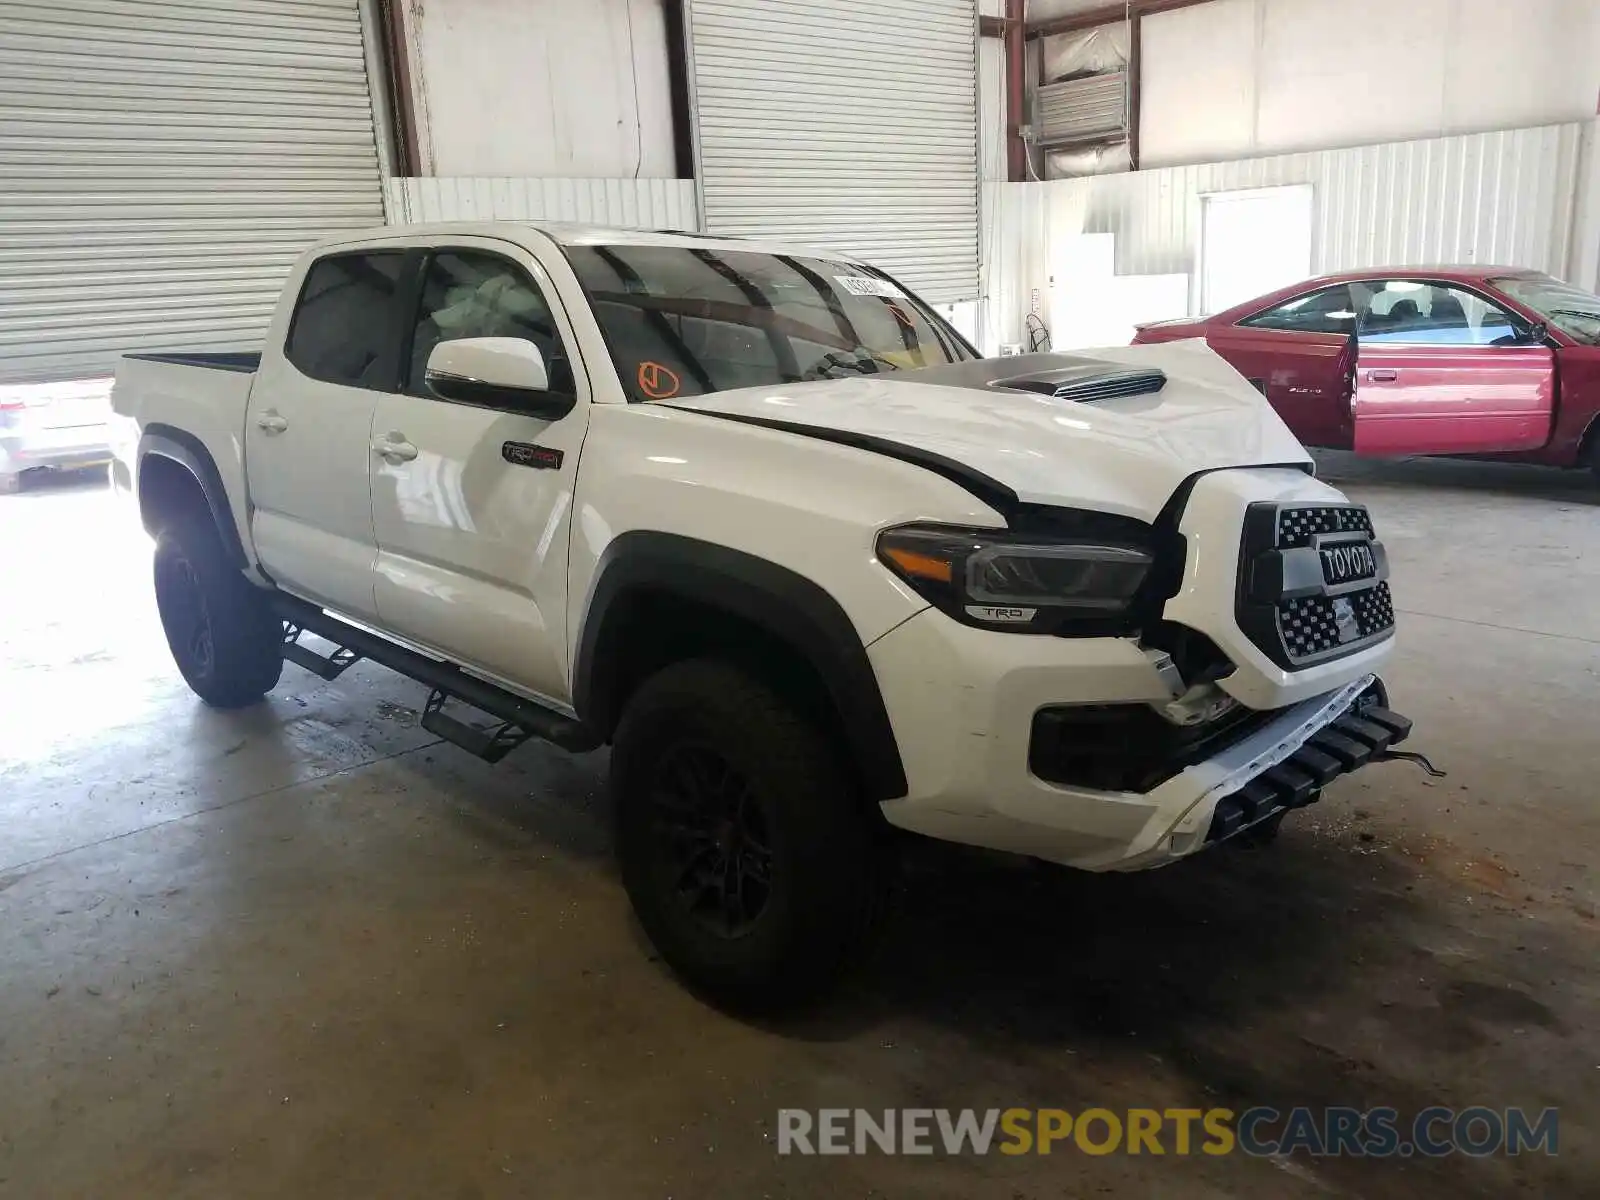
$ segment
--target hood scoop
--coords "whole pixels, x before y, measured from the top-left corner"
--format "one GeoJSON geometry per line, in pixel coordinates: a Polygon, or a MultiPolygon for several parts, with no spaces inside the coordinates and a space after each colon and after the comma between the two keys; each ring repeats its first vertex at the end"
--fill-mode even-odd
{"type": "Polygon", "coordinates": [[[930,383],[950,386],[992,389],[1031,393],[1068,401],[1084,403],[1159,393],[1167,382],[1166,372],[1160,367],[1129,364],[1106,358],[1047,353],[980,359],[947,366],[887,372],[872,378],[899,384],[930,383]]]}
{"type": "Polygon", "coordinates": [[[1108,369],[1099,363],[1084,365],[994,380],[988,386],[1013,390],[1029,391],[1059,399],[1087,403],[1114,398],[1153,394],[1161,391],[1167,382],[1163,370],[1147,368],[1108,369]]]}

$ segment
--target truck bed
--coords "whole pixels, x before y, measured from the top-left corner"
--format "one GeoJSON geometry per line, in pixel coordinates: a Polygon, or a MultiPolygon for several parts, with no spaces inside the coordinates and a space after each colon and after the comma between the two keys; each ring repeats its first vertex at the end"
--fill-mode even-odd
{"type": "Polygon", "coordinates": [[[249,546],[248,501],[243,464],[244,431],[249,400],[261,355],[250,353],[126,354],[117,366],[111,397],[112,410],[123,422],[113,421],[114,449],[134,479],[133,469],[141,454],[140,445],[146,438],[157,438],[192,455],[211,458],[233,513],[241,541],[249,546]],[[133,439],[118,447],[118,436],[133,439]]]}
{"type": "Polygon", "coordinates": [[[262,355],[258,352],[178,352],[174,353],[133,353],[124,355],[125,358],[154,362],[244,373],[254,373],[259,367],[262,355]]]}

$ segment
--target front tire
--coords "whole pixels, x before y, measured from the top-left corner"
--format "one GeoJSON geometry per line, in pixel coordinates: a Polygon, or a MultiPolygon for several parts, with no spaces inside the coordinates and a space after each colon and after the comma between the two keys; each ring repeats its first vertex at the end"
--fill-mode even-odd
{"type": "Polygon", "coordinates": [[[220,709],[237,709],[257,702],[278,683],[282,668],[282,625],[272,612],[267,593],[251,584],[229,560],[214,525],[205,518],[182,518],[160,532],[155,551],[154,576],[157,605],[171,653],[187,684],[207,704],[220,709]]]}
{"type": "Polygon", "coordinates": [[[747,1010],[770,1010],[800,1004],[832,986],[854,960],[883,912],[886,873],[877,829],[830,740],[794,706],[752,675],[722,661],[698,660],[672,665],[645,682],[630,701],[615,736],[610,773],[623,881],[642,926],[667,963],[692,986],[724,1005],[747,1010]]]}

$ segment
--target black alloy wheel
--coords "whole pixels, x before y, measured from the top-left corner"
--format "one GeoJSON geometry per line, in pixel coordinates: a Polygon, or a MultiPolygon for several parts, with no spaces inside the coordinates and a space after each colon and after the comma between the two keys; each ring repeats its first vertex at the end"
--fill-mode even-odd
{"type": "Polygon", "coordinates": [[[766,816],[749,780],[713,745],[688,742],[672,747],[658,763],[652,794],[653,815],[660,866],[671,877],[677,898],[703,929],[720,937],[735,938],[747,934],[767,907],[772,885],[772,854],[766,816]]]}

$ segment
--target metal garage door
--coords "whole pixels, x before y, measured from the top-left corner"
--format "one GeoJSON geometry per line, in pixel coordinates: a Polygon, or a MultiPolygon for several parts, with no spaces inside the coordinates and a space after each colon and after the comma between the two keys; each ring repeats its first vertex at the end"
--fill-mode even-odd
{"type": "Polygon", "coordinates": [[[382,223],[381,189],[357,0],[5,0],[0,6],[0,383],[109,374],[119,353],[142,348],[211,349],[255,346],[263,333],[280,283],[298,250],[330,231],[382,223]]]}
{"type": "Polygon", "coordinates": [[[708,231],[733,235],[782,237],[861,254],[932,300],[955,301],[978,296],[978,190],[976,110],[976,17],[974,0],[689,0],[689,28],[704,219],[708,231]]]}

